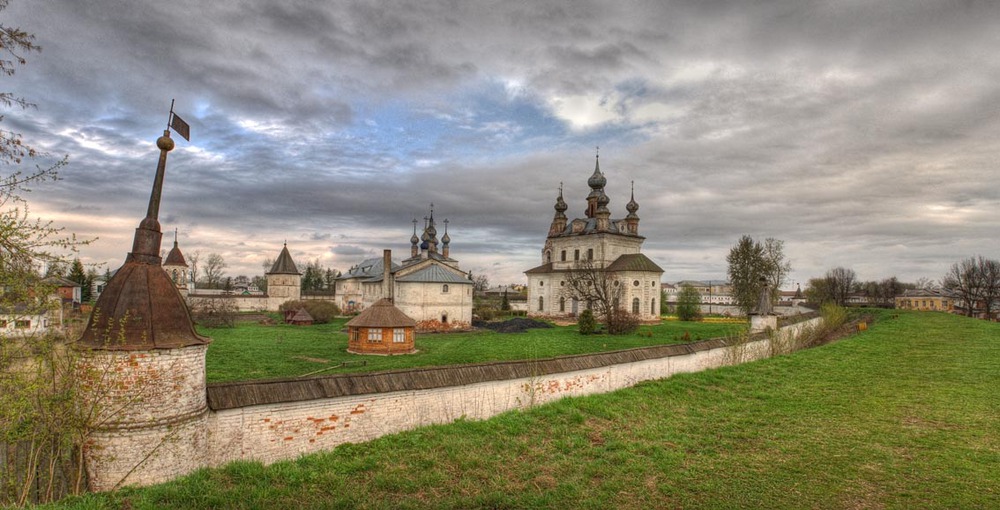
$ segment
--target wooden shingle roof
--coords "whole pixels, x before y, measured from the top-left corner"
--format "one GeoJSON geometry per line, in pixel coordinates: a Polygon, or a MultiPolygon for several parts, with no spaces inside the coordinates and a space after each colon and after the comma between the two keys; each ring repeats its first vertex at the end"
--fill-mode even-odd
{"type": "Polygon", "coordinates": [[[416,321],[406,315],[397,308],[387,299],[383,298],[366,309],[345,324],[349,327],[416,327],[416,321]]]}

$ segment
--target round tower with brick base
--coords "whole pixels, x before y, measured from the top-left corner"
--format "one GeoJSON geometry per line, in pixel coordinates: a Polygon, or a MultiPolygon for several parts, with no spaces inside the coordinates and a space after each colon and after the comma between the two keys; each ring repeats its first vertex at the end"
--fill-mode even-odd
{"type": "Polygon", "coordinates": [[[156,142],[161,152],[147,214],[136,230],[133,247],[124,264],[110,281],[96,304],[84,334],[76,344],[81,351],[77,371],[92,431],[83,447],[91,490],[104,491],[126,485],[143,485],[160,482],[189,472],[206,465],[208,411],[205,384],[205,356],[209,339],[196,333],[188,310],[176,285],[161,265],[159,253],[162,234],[157,218],[167,153],[174,145],[167,131],[156,142]]]}

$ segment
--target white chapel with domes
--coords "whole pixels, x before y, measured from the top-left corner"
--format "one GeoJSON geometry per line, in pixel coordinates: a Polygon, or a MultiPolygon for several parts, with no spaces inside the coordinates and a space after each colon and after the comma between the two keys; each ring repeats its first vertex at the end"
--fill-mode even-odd
{"type": "Polygon", "coordinates": [[[634,197],[634,192],[625,207],[627,214],[623,219],[611,219],[610,200],[604,190],[607,180],[600,168],[598,156],[594,171],[588,180],[591,191],[587,197],[585,217],[568,220],[565,213],[569,208],[564,200],[561,187],[554,207],[555,213],[542,253],[542,264],[525,272],[528,278],[528,316],[559,318],[575,317],[590,305],[574,294],[568,281],[569,273],[582,265],[612,274],[615,286],[621,286],[621,293],[618,303],[619,307],[636,315],[642,321],[659,320],[661,268],[640,251],[645,238],[639,234],[639,206],[634,197]]]}

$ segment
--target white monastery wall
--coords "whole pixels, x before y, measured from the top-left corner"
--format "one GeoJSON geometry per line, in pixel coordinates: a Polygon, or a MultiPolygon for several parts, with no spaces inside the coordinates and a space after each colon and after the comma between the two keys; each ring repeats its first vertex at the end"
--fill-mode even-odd
{"type": "MultiPolygon", "coordinates": [[[[567,397],[609,392],[646,381],[764,358],[772,354],[771,341],[765,338],[734,346],[718,346],[694,352],[566,372],[425,389],[385,392],[237,407],[201,412],[206,400],[204,381],[204,346],[180,349],[178,355],[145,352],[135,358],[125,357],[125,364],[140,360],[139,366],[176,375],[176,384],[164,385],[164,393],[139,403],[129,416],[137,421],[97,433],[88,463],[97,490],[109,490],[127,475],[124,483],[143,485],[165,481],[203,466],[216,466],[245,458],[270,463],[333,448],[343,443],[364,441],[426,425],[448,423],[458,418],[483,419],[514,409],[522,409],[567,397]],[[165,402],[170,397],[181,404],[178,408],[165,402]],[[137,458],[141,466],[133,470],[137,458]]],[[[780,330],[783,339],[823,319],[816,318],[780,330]]]]}

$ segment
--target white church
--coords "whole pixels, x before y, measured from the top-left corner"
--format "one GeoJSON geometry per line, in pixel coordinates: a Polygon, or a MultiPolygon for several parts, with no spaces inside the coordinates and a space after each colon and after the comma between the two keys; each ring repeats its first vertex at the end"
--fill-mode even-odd
{"type": "Polygon", "coordinates": [[[430,216],[425,218],[425,225],[421,237],[417,236],[417,220],[414,220],[414,230],[410,242],[411,246],[410,257],[397,263],[391,260],[391,251],[385,250],[382,258],[367,259],[354,266],[337,278],[335,285],[338,306],[346,313],[358,312],[372,305],[384,297],[389,297],[395,306],[407,316],[417,321],[417,329],[463,329],[471,326],[473,302],[473,283],[470,275],[459,268],[458,261],[450,257],[450,247],[451,239],[447,231],[448,220],[444,220],[445,231],[439,242],[432,206],[430,216]]]}
{"type": "Polygon", "coordinates": [[[611,284],[621,289],[617,306],[636,315],[642,321],[659,321],[661,268],[640,251],[645,238],[638,234],[639,219],[637,212],[639,206],[634,197],[634,192],[625,207],[627,214],[623,219],[611,219],[610,200],[603,189],[608,181],[601,171],[598,159],[593,173],[587,181],[591,191],[587,198],[585,217],[569,221],[565,213],[568,207],[564,200],[561,187],[554,207],[555,213],[542,253],[542,264],[525,272],[528,278],[528,316],[554,318],[572,318],[593,305],[573,293],[568,280],[571,272],[585,267],[604,272],[612,279],[611,284]]]}

